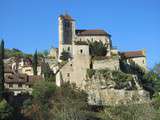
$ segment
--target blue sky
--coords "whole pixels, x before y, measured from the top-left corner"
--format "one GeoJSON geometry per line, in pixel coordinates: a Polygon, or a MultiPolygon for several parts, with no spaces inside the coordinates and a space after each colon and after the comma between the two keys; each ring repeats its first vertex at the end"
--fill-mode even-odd
{"type": "Polygon", "coordinates": [[[132,50],[147,49],[147,54],[148,66],[151,67],[156,63],[160,61],[160,4],[160,0],[0,0],[0,38],[4,38],[7,48],[17,48],[22,50],[28,53],[33,53],[37,48],[39,51],[43,50],[48,49],[52,46],[57,47],[58,43],[58,16],[61,14],[66,12],[72,16],[76,20],[76,24],[77,28],[81,29],[104,29],[112,35],[112,39],[114,46],[117,46],[119,50],[123,51],[132,50]]]}

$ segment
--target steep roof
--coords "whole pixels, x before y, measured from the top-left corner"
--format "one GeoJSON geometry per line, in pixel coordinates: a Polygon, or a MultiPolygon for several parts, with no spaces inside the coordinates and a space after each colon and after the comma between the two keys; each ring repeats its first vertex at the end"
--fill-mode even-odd
{"type": "Polygon", "coordinates": [[[110,36],[106,31],[99,29],[85,30],[86,29],[82,30],[84,29],[79,29],[77,30],[76,31],[76,35],[79,36],[110,36]]]}
{"type": "Polygon", "coordinates": [[[137,51],[132,51],[124,52],[120,53],[123,58],[132,58],[141,57],[145,57],[146,55],[145,56],[145,51],[144,50],[141,50],[137,51]]]}

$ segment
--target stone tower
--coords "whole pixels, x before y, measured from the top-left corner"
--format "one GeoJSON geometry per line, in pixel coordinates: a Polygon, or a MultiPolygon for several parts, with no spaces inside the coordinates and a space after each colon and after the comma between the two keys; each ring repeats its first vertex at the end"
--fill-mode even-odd
{"type": "Polygon", "coordinates": [[[70,52],[72,56],[72,42],[74,41],[75,35],[75,22],[72,18],[72,17],[67,14],[63,15],[60,15],[58,20],[59,22],[59,57],[60,57],[62,52],[65,51],[70,52]]]}

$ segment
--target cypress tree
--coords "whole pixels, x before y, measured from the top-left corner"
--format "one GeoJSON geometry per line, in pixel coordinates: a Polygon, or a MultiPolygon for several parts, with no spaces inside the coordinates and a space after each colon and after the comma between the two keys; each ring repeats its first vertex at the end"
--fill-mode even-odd
{"type": "Polygon", "coordinates": [[[4,42],[2,39],[0,46],[0,99],[4,98],[3,97],[4,89],[4,61],[3,63],[4,55],[4,42]]]}
{"type": "Polygon", "coordinates": [[[37,72],[38,60],[37,50],[36,50],[33,57],[33,71],[34,75],[37,75],[37,72]]]}

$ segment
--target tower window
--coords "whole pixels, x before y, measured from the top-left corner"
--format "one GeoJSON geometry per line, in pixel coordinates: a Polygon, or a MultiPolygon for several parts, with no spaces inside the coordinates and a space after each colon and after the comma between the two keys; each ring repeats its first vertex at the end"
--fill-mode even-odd
{"type": "Polygon", "coordinates": [[[143,61],[143,65],[145,63],[144,59],[143,61]]]}
{"type": "Polygon", "coordinates": [[[13,86],[13,84],[9,84],[9,88],[12,88],[13,86]]]}
{"type": "Polygon", "coordinates": [[[67,77],[70,77],[70,73],[67,73],[67,77]]]}
{"type": "Polygon", "coordinates": [[[80,51],[81,55],[83,52],[82,48],[80,51]]]}
{"type": "Polygon", "coordinates": [[[91,40],[93,43],[93,38],[91,40]]]}
{"type": "Polygon", "coordinates": [[[18,83],[18,87],[22,87],[22,86],[21,82],[19,85],[18,83]]]}
{"type": "Polygon", "coordinates": [[[70,51],[70,47],[68,47],[68,51],[70,51]]]}

